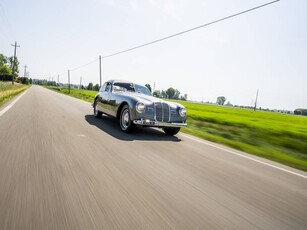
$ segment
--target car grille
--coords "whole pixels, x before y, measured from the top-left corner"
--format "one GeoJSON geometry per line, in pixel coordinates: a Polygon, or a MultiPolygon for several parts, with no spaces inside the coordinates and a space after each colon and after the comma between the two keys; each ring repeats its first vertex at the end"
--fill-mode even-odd
{"type": "Polygon", "coordinates": [[[155,103],[156,116],[156,120],[160,122],[169,122],[170,120],[170,109],[168,104],[166,103],[155,103]]]}

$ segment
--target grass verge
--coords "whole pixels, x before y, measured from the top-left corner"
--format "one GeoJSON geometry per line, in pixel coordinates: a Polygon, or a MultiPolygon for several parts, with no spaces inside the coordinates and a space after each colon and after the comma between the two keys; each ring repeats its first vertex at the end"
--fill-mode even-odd
{"type": "MultiPolygon", "coordinates": [[[[246,109],[187,102],[178,101],[187,108],[188,114],[187,122],[188,126],[181,129],[183,132],[214,142],[226,145],[239,150],[274,161],[305,171],[307,171],[307,117],[261,111],[254,111],[246,109]]],[[[69,95],[87,101],[92,102],[97,92],[82,90],[72,89],[69,95]]],[[[68,89],[49,87],[48,88],[61,93],[68,94],[68,89]]]]}
{"type": "Polygon", "coordinates": [[[187,107],[188,115],[187,119],[188,127],[183,128],[182,131],[214,142],[226,145],[245,152],[271,160],[302,170],[307,172],[307,117],[294,115],[252,110],[237,108],[221,106],[202,104],[187,102],[179,102],[187,107]]]}
{"type": "Polygon", "coordinates": [[[3,104],[17,95],[30,87],[30,85],[25,85],[17,83],[13,83],[15,84],[13,86],[11,82],[6,82],[0,81],[0,106],[4,105],[3,104]]]}
{"type": "Polygon", "coordinates": [[[45,87],[47,88],[60,93],[65,94],[69,96],[77,98],[85,101],[92,102],[94,101],[95,95],[99,92],[93,91],[84,90],[74,89],[70,89],[70,93],[69,95],[69,90],[67,88],[55,87],[45,87]]]}

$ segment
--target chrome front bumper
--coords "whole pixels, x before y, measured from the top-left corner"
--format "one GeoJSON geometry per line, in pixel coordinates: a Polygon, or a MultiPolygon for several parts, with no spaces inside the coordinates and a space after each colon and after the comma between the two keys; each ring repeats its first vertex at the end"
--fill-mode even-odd
{"type": "Polygon", "coordinates": [[[177,123],[173,122],[167,123],[168,122],[163,122],[148,120],[140,119],[142,120],[134,120],[133,123],[137,125],[147,126],[156,127],[184,127],[188,125],[185,123],[177,123]]]}

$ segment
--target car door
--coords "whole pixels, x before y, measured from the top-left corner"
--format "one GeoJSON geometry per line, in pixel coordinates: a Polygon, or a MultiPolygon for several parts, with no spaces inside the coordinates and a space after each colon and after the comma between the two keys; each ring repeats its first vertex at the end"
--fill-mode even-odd
{"type": "Polygon", "coordinates": [[[110,103],[111,89],[112,85],[111,82],[106,82],[101,88],[99,96],[99,100],[98,105],[102,112],[109,115],[113,115],[112,109],[110,103]]]}

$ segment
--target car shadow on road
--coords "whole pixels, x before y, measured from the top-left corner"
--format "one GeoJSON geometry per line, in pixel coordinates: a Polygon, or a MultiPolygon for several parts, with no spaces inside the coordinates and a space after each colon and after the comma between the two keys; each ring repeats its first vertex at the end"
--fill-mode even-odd
{"type": "Polygon", "coordinates": [[[103,116],[103,117],[99,119],[94,117],[94,115],[85,115],[85,120],[91,125],[95,126],[100,129],[104,132],[120,140],[127,141],[141,140],[144,141],[166,141],[179,142],[182,140],[176,136],[168,136],[164,134],[164,132],[154,128],[150,128],[146,127],[147,128],[139,127],[137,126],[133,132],[128,134],[122,132],[119,126],[119,124],[117,120],[113,118],[107,116],[103,116]]]}

